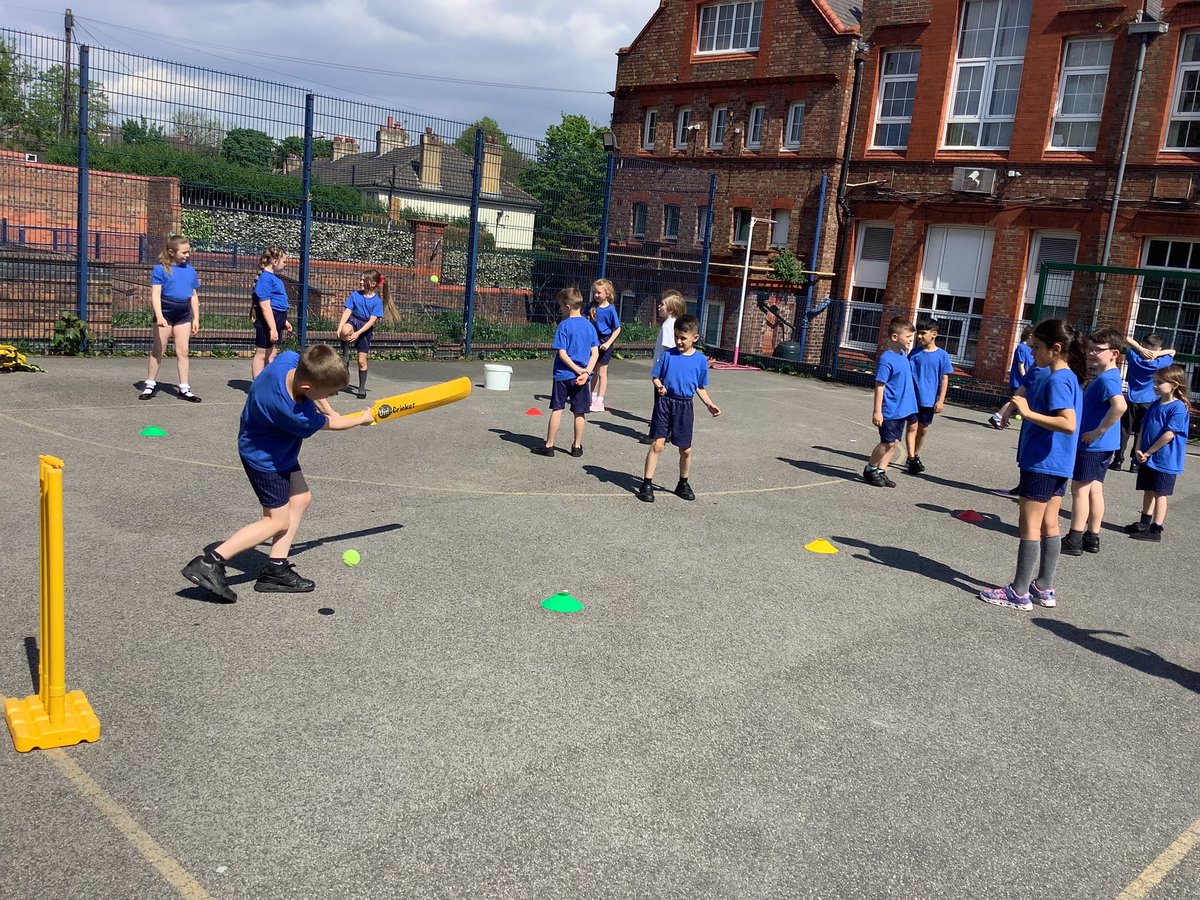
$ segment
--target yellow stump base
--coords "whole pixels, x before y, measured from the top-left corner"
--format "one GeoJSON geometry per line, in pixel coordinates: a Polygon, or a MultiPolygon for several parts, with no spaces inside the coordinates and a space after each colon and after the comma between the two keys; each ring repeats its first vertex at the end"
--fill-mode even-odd
{"type": "Polygon", "coordinates": [[[49,749],[75,745],[82,741],[95,742],[100,735],[100,723],[83,692],[75,689],[64,696],[64,713],[62,722],[53,725],[39,695],[32,695],[22,700],[12,698],[5,700],[5,717],[17,751],[26,752],[34,748],[49,749]]]}

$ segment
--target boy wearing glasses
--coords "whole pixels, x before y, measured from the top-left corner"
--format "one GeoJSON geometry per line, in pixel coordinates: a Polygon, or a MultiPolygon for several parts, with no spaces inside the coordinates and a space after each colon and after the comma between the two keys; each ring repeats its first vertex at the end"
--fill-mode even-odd
{"type": "Polygon", "coordinates": [[[1070,531],[1062,542],[1061,553],[1071,556],[1080,556],[1083,552],[1100,553],[1099,533],[1104,515],[1103,481],[1114,454],[1120,447],[1120,421],[1128,406],[1122,391],[1122,380],[1117,364],[1125,348],[1125,337],[1118,331],[1107,327],[1092,334],[1088,344],[1088,366],[1092,376],[1083,392],[1082,413],[1078,429],[1079,443],[1071,486],[1072,506],[1070,531]]]}

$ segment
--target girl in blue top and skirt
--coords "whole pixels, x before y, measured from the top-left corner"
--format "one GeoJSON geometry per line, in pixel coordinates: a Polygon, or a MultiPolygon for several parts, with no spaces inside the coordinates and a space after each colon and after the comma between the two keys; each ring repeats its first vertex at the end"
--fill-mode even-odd
{"type": "Polygon", "coordinates": [[[357,354],[358,376],[358,399],[365,399],[369,352],[373,329],[380,319],[392,324],[399,320],[398,311],[390,298],[385,278],[378,270],[372,269],[363,273],[360,289],[351,293],[346,301],[337,330],[338,337],[341,342],[343,361],[349,369],[349,355],[352,348],[357,354]]]}
{"type": "Polygon", "coordinates": [[[1082,415],[1082,379],[1086,377],[1087,366],[1084,340],[1062,320],[1054,319],[1040,323],[1031,334],[1035,368],[1011,402],[1023,418],[1017,454],[1020,472],[1019,499],[1019,544],[1016,575],[1010,584],[980,591],[981,599],[991,604],[1024,610],[1030,610],[1034,603],[1047,608],[1057,605],[1053,582],[1061,550],[1059,515],[1061,501],[1074,470],[1077,450],[1076,432],[1082,415]]]}
{"type": "Polygon", "coordinates": [[[1182,365],[1173,364],[1156,372],[1154,376],[1154,391],[1157,398],[1148,408],[1143,417],[1134,459],[1139,465],[1136,488],[1144,493],[1141,519],[1125,528],[1133,539],[1157,542],[1161,540],[1169,496],[1173,494],[1176,479],[1183,471],[1190,420],[1187,373],[1182,365]]]}
{"type": "Polygon", "coordinates": [[[156,396],[158,388],[156,378],[168,341],[174,338],[179,378],[178,397],[197,403],[202,399],[191,391],[189,379],[189,339],[200,331],[200,322],[198,293],[199,280],[195,271],[189,264],[190,244],[184,235],[168,234],[151,276],[151,302],[154,318],[154,342],[148,365],[148,373],[138,399],[148,400],[156,396]]]}

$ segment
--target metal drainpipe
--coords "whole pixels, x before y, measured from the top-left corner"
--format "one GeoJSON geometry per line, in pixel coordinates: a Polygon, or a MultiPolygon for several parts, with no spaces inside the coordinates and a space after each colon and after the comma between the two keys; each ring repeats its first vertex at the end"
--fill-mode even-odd
{"type": "Polygon", "coordinates": [[[845,299],[842,295],[845,281],[844,273],[849,246],[850,211],[846,199],[846,188],[857,120],[862,78],[865,61],[865,54],[870,46],[861,40],[856,40],[854,45],[855,49],[855,63],[849,115],[839,175],[839,180],[836,197],[836,207],[839,219],[839,226],[835,256],[834,274],[830,295],[834,300],[845,299]]]}

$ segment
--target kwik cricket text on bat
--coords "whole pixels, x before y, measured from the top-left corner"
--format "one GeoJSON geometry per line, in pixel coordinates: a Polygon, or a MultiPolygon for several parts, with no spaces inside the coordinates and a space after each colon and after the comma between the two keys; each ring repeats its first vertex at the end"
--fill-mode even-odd
{"type": "Polygon", "coordinates": [[[380,399],[373,404],[370,411],[375,424],[422,412],[458,401],[468,396],[471,390],[471,380],[465,376],[450,381],[380,399]]]}

